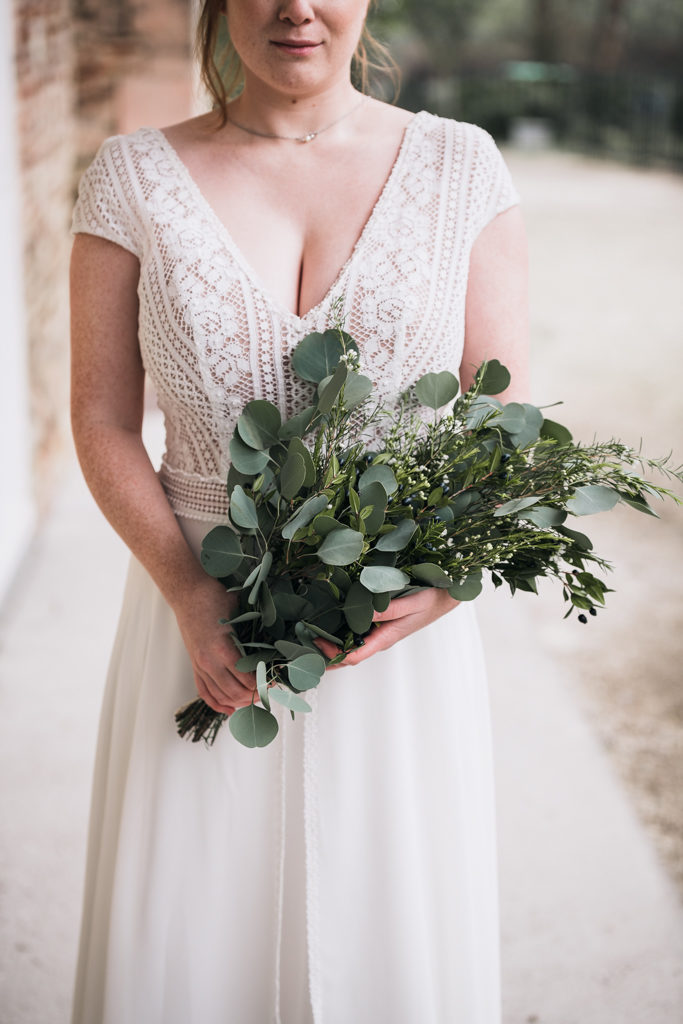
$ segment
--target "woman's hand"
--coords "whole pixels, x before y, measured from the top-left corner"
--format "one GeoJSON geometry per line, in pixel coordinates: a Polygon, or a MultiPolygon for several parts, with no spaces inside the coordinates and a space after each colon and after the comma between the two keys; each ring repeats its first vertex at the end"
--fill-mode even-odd
{"type": "Polygon", "coordinates": [[[241,656],[231,637],[231,626],[219,622],[235,613],[236,595],[227,594],[222,584],[208,577],[184,595],[175,603],[174,608],[182,638],[191,660],[197,692],[204,701],[217,712],[228,715],[238,708],[251,705],[256,688],[255,675],[236,670],[235,665],[241,656]]]}
{"type": "MultiPolygon", "coordinates": [[[[332,668],[356,665],[380,651],[388,649],[400,640],[435,621],[443,615],[455,608],[459,603],[451,597],[445,589],[430,588],[392,601],[385,612],[376,612],[373,618],[373,628],[362,646],[349,653],[342,662],[332,668]]],[[[328,657],[333,658],[340,654],[340,649],[330,642],[321,639],[316,642],[321,651],[328,657]]]]}

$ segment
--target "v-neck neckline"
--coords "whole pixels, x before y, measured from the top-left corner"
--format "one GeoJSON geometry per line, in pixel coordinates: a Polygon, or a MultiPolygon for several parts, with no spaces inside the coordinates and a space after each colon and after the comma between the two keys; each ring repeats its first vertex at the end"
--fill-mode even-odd
{"type": "Polygon", "coordinates": [[[244,255],[232,236],[227,226],[213,208],[175,148],[162,130],[157,128],[146,129],[159,137],[175,163],[186,185],[200,208],[206,212],[214,224],[231,255],[253,287],[258,290],[270,307],[275,308],[289,320],[303,323],[318,313],[324,305],[328,303],[363,245],[389,194],[405,159],[416,124],[424,112],[415,113],[405,127],[393,163],[380,192],[369,213],[349,255],[320,301],[302,314],[295,313],[274,296],[244,255]]]}

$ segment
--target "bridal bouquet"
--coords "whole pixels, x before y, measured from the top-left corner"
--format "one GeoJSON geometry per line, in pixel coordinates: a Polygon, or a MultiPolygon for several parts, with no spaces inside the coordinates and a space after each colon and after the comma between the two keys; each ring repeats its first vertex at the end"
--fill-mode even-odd
{"type": "MultiPolygon", "coordinates": [[[[637,475],[650,467],[683,481],[683,470],[670,468],[668,459],[653,461],[615,440],[587,445],[574,443],[568,430],[531,404],[502,403],[494,396],[506,390],[511,375],[496,359],[481,365],[471,387],[461,395],[456,377],[448,371],[423,375],[395,413],[372,404],[372,381],[359,372],[358,346],[341,328],[305,336],[292,355],[292,370],[311,385],[311,405],[284,423],[276,406],[264,400],[249,401],[239,418],[230,447],[232,464],[227,480],[230,522],[207,533],[201,557],[205,570],[237,595],[237,608],[229,623],[241,656],[236,668],[257,675],[253,704],[229,715],[229,729],[238,741],[250,747],[268,745],[279,731],[273,701],[296,713],[312,710],[302,694],[318,685],[329,663],[314,642],[323,637],[341,648],[337,663],[371,631],[374,611],[385,610],[391,600],[426,587],[444,588],[458,601],[472,600],[480,593],[484,573],[498,586],[506,582],[511,591],[535,591],[539,577],[557,578],[565,601],[583,623],[604,603],[608,587],[590,570],[609,568],[585,534],[566,523],[622,503],[653,516],[648,497],[675,497],[670,491],[637,475]],[[369,437],[383,438],[375,451],[369,449],[369,437]]],[[[226,717],[197,699],[175,714],[179,734],[212,744],[226,717]]]]}

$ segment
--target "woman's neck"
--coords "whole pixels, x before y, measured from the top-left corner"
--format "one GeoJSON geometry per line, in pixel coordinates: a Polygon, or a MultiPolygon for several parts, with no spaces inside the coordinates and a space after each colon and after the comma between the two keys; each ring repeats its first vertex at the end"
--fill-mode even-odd
{"type": "Polygon", "coordinates": [[[247,77],[242,94],[228,106],[228,119],[255,132],[277,136],[298,138],[309,132],[317,132],[350,114],[361,100],[361,96],[348,79],[335,83],[323,90],[301,95],[291,95],[270,88],[261,82],[250,82],[247,77]]]}

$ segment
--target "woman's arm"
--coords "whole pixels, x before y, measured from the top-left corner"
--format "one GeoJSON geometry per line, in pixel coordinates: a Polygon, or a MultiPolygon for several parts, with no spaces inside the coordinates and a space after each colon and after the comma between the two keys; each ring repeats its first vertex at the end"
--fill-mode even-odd
{"type": "Polygon", "coordinates": [[[229,714],[235,707],[250,704],[255,684],[252,676],[233,669],[239,655],[229,637],[229,629],[217,622],[230,614],[232,604],[222,585],[205,574],[183,536],[141,440],[144,375],[138,343],[138,314],[137,291],[140,264],[134,255],[117,245],[93,235],[77,234],[74,242],[71,269],[72,363],[72,428],[78,456],[86,481],[103,513],[139,561],[143,564],[174,611],[193,666],[197,691],[216,710],[229,714]]]}
{"type": "MultiPolygon", "coordinates": [[[[515,207],[497,216],[484,228],[472,248],[466,302],[465,341],[459,380],[464,391],[470,386],[476,369],[484,360],[496,358],[506,365],[512,376],[511,386],[501,397],[503,401],[526,400],[528,388],[528,262],[525,230],[520,210],[515,207]]],[[[349,654],[339,667],[357,664],[379,651],[387,649],[406,636],[431,623],[458,605],[446,591],[434,588],[393,600],[386,611],[374,615],[375,628],[366,639],[364,646],[349,654]]],[[[317,644],[326,655],[333,658],[339,651],[334,645],[322,640],[317,644]]]]}

